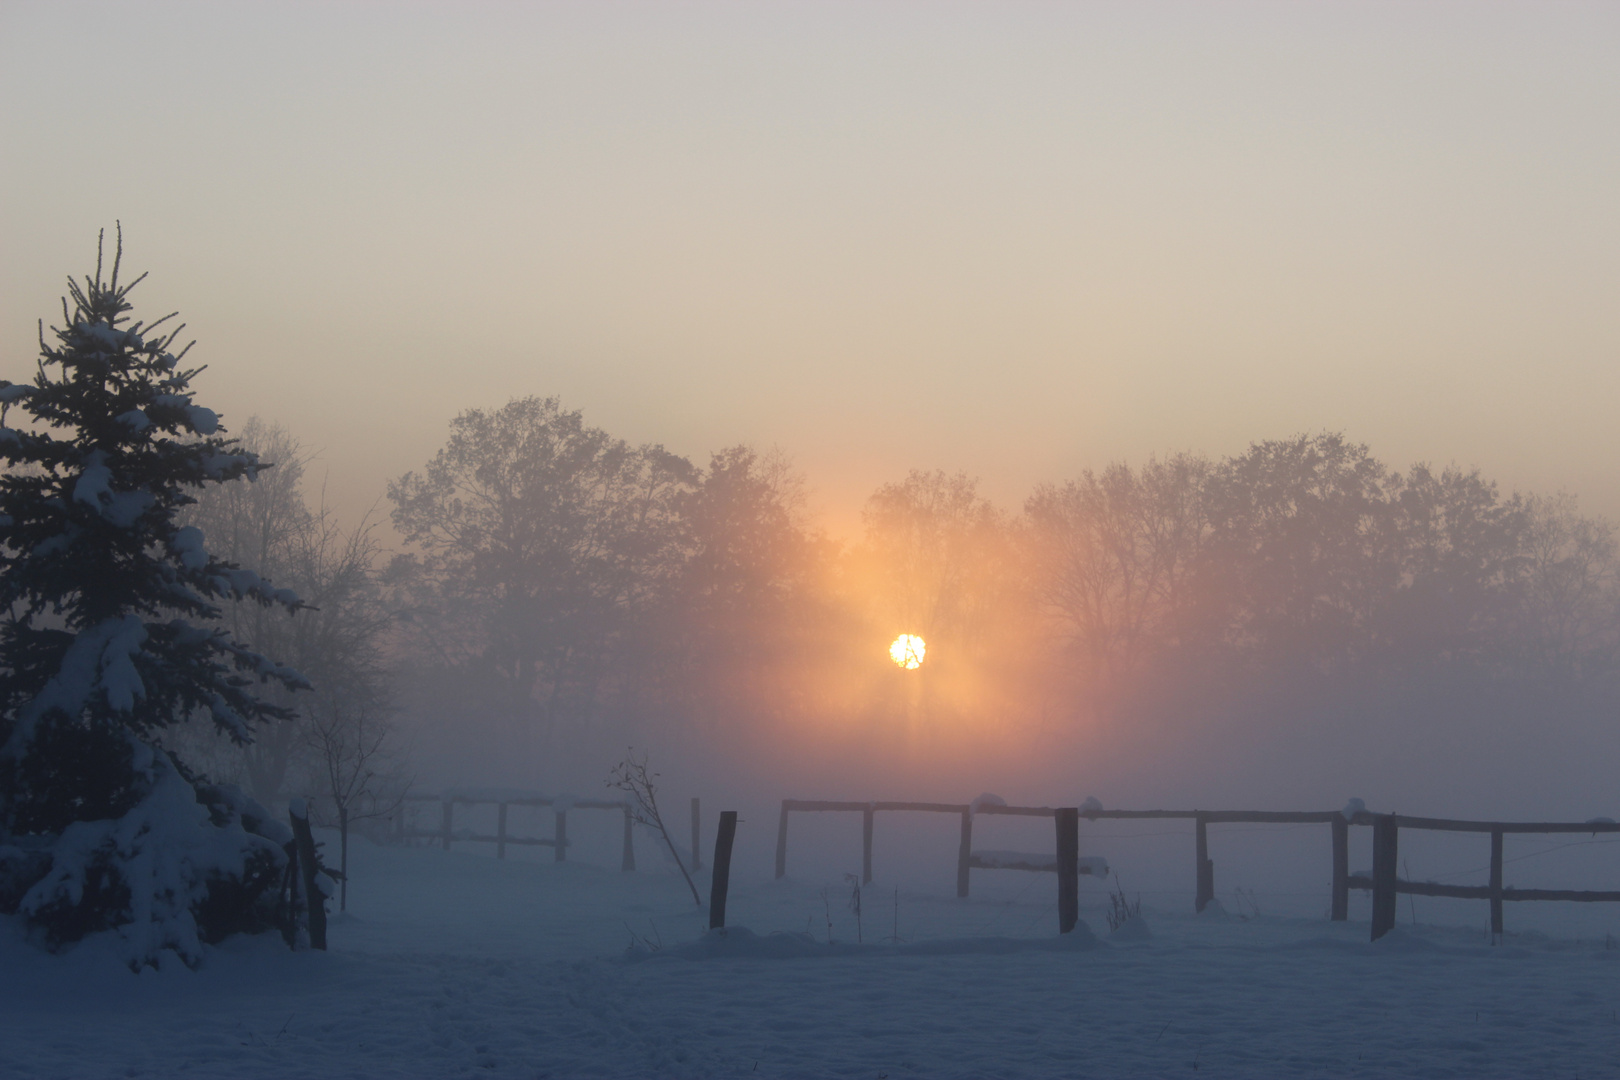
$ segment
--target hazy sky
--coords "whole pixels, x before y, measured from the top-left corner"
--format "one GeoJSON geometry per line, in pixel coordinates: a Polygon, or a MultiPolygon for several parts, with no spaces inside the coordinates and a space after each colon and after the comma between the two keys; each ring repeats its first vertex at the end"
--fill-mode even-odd
{"type": "Polygon", "coordinates": [[[122,218],[130,264],[153,275],[135,296],[148,317],[180,308],[208,364],[198,398],[238,423],[257,412],[321,448],[334,498],[368,503],[439,447],[454,413],[528,394],[555,395],[615,434],[693,456],[743,440],[791,452],[833,522],[848,527],[868,491],[916,466],[973,472],[1004,505],[1084,467],[1178,448],[1221,454],[1303,430],[1342,429],[1390,462],[1476,463],[1509,486],[1573,489],[1593,511],[1620,514],[1620,4],[657,4],[1,3],[0,17],[0,375],[16,380],[32,371],[36,319],[54,315],[64,276],[91,268],[96,229],[122,218]]]}

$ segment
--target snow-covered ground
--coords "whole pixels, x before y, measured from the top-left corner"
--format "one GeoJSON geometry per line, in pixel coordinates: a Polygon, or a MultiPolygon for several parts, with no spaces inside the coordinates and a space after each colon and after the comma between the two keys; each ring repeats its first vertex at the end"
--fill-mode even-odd
{"type": "Polygon", "coordinates": [[[1493,949],[1478,928],[1403,925],[1380,943],[1369,943],[1366,923],[1224,912],[1193,916],[1187,903],[1148,904],[1143,919],[1152,937],[1110,935],[1105,918],[1105,884],[1082,878],[1082,914],[1091,932],[1057,937],[1054,878],[1041,874],[975,872],[973,899],[878,880],[864,892],[860,935],[841,876],[770,878],[745,859],[733,881],[726,940],[703,937],[707,918],[667,866],[628,875],[603,864],[494,859],[478,851],[378,847],[359,841],[351,854],[351,912],[334,920],[330,953],[288,952],[274,935],[221,946],[197,972],[179,966],[132,976],[95,940],[54,958],[24,943],[14,922],[0,922],[0,1077],[234,1077],[299,1078],[352,1077],[890,1077],[1592,1077],[1620,1075],[1620,950],[1606,941],[1515,934],[1493,949]]]}

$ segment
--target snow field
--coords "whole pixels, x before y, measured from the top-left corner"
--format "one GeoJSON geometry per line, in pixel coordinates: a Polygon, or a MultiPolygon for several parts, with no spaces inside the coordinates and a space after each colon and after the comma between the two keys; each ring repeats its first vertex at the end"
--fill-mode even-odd
{"type": "Polygon", "coordinates": [[[1146,903],[1147,941],[1110,940],[1099,884],[1082,879],[1082,916],[1100,941],[1057,937],[1050,875],[974,872],[974,897],[964,902],[937,890],[874,882],[865,892],[861,946],[841,877],[768,880],[750,862],[732,881],[728,941],[703,948],[706,914],[693,909],[682,882],[637,845],[644,872],[527,858],[499,862],[475,851],[377,847],[360,840],[351,845],[351,913],[333,920],[331,953],[288,953],[274,935],[226,943],[196,972],[177,965],[130,976],[109,941],[90,940],[61,958],[38,953],[7,920],[0,943],[0,1077],[160,1077],[852,1077],[1552,1077],[1620,1075],[1620,949],[1520,933],[1494,950],[1473,929],[1406,926],[1370,945],[1365,923],[1236,914],[1146,903]],[[664,947],[625,957],[632,938],[664,947]],[[900,942],[891,943],[897,889],[900,942]]]}

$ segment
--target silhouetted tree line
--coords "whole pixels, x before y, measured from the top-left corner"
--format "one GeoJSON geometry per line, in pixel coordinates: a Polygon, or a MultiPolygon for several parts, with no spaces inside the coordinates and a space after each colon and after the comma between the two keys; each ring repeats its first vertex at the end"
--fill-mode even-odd
{"type": "Polygon", "coordinates": [[[1180,713],[1285,685],[1512,685],[1527,692],[1587,695],[1610,692],[1620,630],[1614,529],[1579,513],[1573,498],[1504,495],[1476,470],[1392,469],[1337,433],[1264,442],[1224,461],[1188,454],[1109,468],[1037,490],[1016,516],[996,509],[967,477],[916,471],[868,499],[861,542],[843,547],[820,534],[804,516],[802,481],[780,457],[733,446],[701,467],[658,446],[631,447],[549,400],[530,398],[457,417],[448,443],[427,467],[390,485],[394,522],[415,553],[396,560],[388,575],[410,617],[410,644],[430,710],[494,712],[557,734],[610,719],[710,728],[812,717],[859,719],[902,709],[996,717],[1129,715],[1150,698],[1180,713]],[[918,705],[884,653],[898,632],[921,633],[930,644],[918,705]]]}
{"type": "Polygon", "coordinates": [[[1118,680],[1165,658],[1264,673],[1431,673],[1442,670],[1568,687],[1606,685],[1613,672],[1620,636],[1620,597],[1613,527],[1579,513],[1573,497],[1504,496],[1476,470],[1419,466],[1399,474],[1338,434],[1262,442],[1223,462],[1185,454],[1132,469],[1122,464],[1038,491],[1028,502],[1022,527],[1028,546],[1030,580],[1045,612],[1063,631],[1072,668],[1100,681],[1118,680]]]}
{"type": "Polygon", "coordinates": [[[804,521],[802,484],[780,459],[742,446],[720,451],[704,469],[657,446],[634,447],[593,427],[552,399],[525,398],[494,411],[470,410],[455,419],[449,441],[425,470],[390,484],[394,523],[416,553],[396,559],[388,576],[400,596],[416,657],[441,678],[418,684],[421,693],[442,693],[441,713],[492,712],[554,730],[628,712],[697,715],[733,703],[754,704],[772,694],[771,670],[800,661],[804,614],[826,623],[820,577],[830,565],[829,548],[804,521]]]}

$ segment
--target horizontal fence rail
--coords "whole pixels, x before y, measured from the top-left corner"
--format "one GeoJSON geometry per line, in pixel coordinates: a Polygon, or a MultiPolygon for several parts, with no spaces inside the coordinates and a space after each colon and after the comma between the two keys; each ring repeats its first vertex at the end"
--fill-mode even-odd
{"type": "MultiPolygon", "coordinates": [[[[1093,805],[1077,811],[1084,821],[1188,819],[1194,823],[1195,911],[1202,912],[1215,897],[1214,862],[1209,856],[1208,826],[1222,824],[1328,824],[1331,844],[1331,921],[1347,921],[1350,890],[1370,891],[1373,895],[1372,940],[1377,940],[1394,927],[1397,894],[1489,900],[1493,943],[1503,935],[1503,904],[1512,901],[1620,902],[1620,890],[1588,890],[1517,888],[1503,885],[1503,840],[1506,835],[1620,833],[1620,823],[1600,818],[1584,822],[1510,822],[1433,818],[1359,811],[1155,810],[1104,810],[1093,805]],[[1467,886],[1401,880],[1395,873],[1400,829],[1487,834],[1492,838],[1489,885],[1467,886]],[[1371,874],[1348,872],[1348,829],[1352,826],[1373,828],[1374,867],[1371,874]]],[[[789,817],[791,812],[860,812],[863,816],[863,884],[872,881],[872,849],[875,814],[883,811],[944,813],[961,815],[957,896],[968,897],[970,869],[1056,870],[1057,856],[971,850],[974,814],[1054,817],[1054,808],[961,803],[882,801],[870,802],[784,799],[781,804],[774,876],[785,876],[789,817]]],[[[1093,856],[1079,860],[1079,873],[1107,874],[1106,860],[1093,856]]]]}
{"type": "Polygon", "coordinates": [[[441,825],[436,831],[423,831],[409,828],[403,805],[396,818],[395,836],[401,840],[418,839],[438,840],[447,852],[454,842],[495,843],[497,859],[504,859],[507,845],[554,848],[554,861],[565,861],[569,842],[567,830],[568,813],[573,810],[611,810],[623,814],[621,869],[628,872],[636,869],[633,840],[634,817],[630,805],[624,800],[577,799],[516,791],[449,791],[439,794],[419,794],[407,796],[403,803],[436,803],[441,805],[441,825]],[[554,831],[551,837],[515,836],[508,831],[508,810],[510,806],[554,807],[554,831]],[[455,806],[493,805],[497,807],[497,832],[493,835],[479,834],[467,829],[456,829],[453,822],[455,806]]]}

